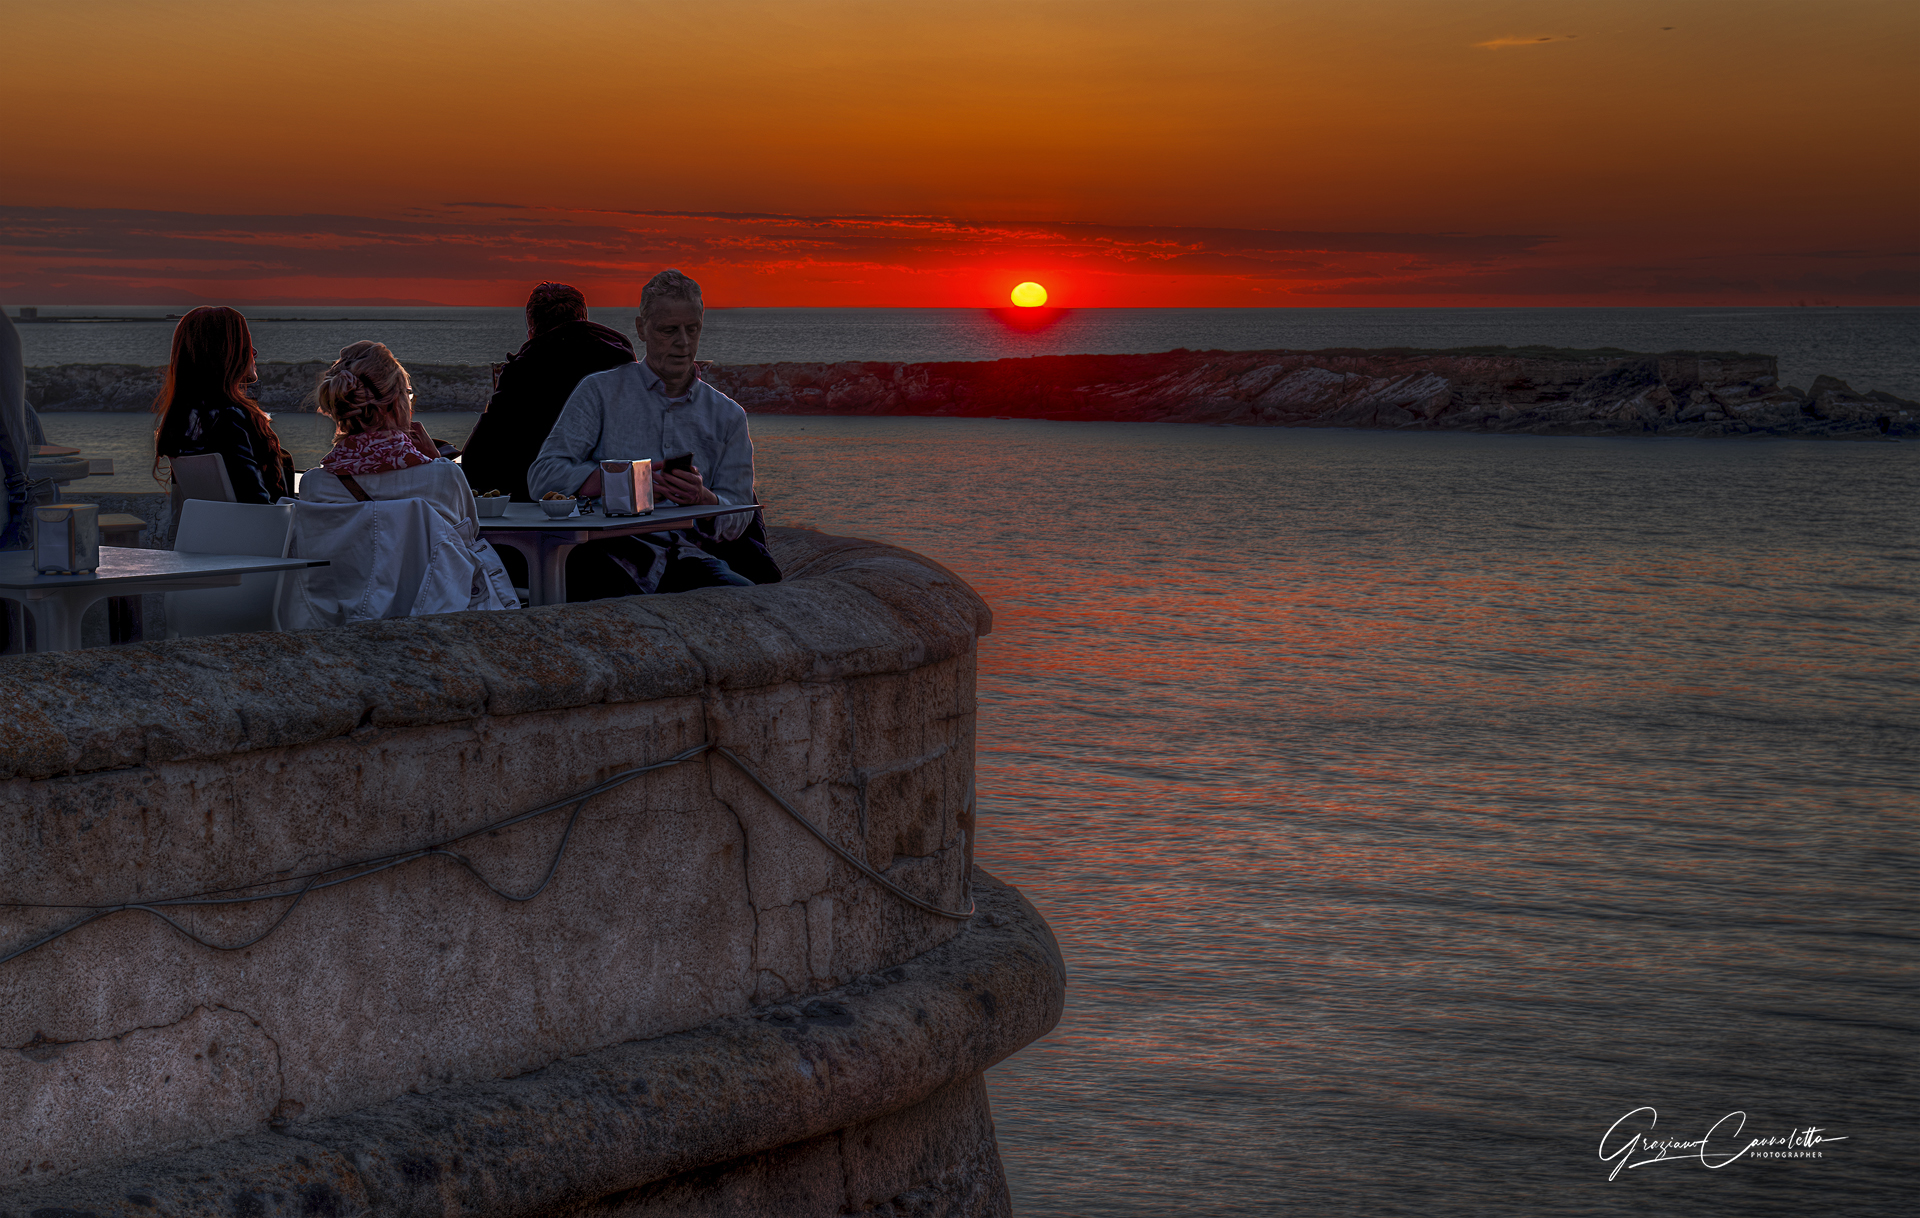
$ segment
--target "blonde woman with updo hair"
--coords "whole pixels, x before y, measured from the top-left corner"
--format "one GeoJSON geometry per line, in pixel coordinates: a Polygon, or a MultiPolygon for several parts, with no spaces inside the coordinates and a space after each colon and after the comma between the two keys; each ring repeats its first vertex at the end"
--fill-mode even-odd
{"type": "Polygon", "coordinates": [[[319,409],[336,423],[335,443],[319,466],[304,473],[298,494],[302,505],[359,505],[418,500],[425,511],[401,505],[375,512],[311,509],[295,516],[295,551],[306,557],[327,557],[332,565],[309,572],[281,616],[299,628],[423,612],[518,608],[519,599],[495,549],[480,534],[474,498],[462,468],[445,458],[412,413],[413,392],[407,372],[384,344],[364,340],[346,347],[322,376],[315,392],[319,409]]]}
{"type": "Polygon", "coordinates": [[[335,444],[319,466],[303,475],[299,497],[304,502],[329,503],[416,498],[426,499],[454,523],[472,522],[477,537],[477,518],[472,494],[461,468],[441,456],[424,427],[413,420],[413,390],[406,370],[383,343],[363,340],[342,349],[339,358],[323,373],[316,390],[318,409],[336,422],[335,444]]]}

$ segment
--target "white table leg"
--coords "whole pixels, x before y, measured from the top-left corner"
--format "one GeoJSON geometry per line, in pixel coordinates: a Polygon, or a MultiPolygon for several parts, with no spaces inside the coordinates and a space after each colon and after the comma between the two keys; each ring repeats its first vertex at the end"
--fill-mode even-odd
{"type": "Polygon", "coordinates": [[[114,596],[140,592],[162,592],[238,586],[243,576],[233,575],[187,576],[143,581],[135,587],[122,584],[72,586],[29,592],[23,601],[35,620],[36,651],[43,653],[81,649],[82,645],[82,624],[85,613],[94,604],[114,596]]]}
{"type": "Polygon", "coordinates": [[[56,592],[32,598],[28,605],[34,617],[36,633],[36,651],[44,653],[81,649],[82,621],[85,611],[97,600],[104,599],[104,595],[90,595],[84,589],[56,592]]]}
{"type": "Polygon", "coordinates": [[[530,599],[534,605],[564,604],[567,598],[566,579],[566,559],[577,543],[543,536],[541,543],[539,589],[530,589],[530,599]]]}
{"type": "Polygon", "coordinates": [[[515,550],[524,560],[527,573],[529,603],[536,605],[545,603],[539,599],[540,572],[540,545],[537,538],[528,538],[522,535],[500,534],[485,535],[486,540],[497,548],[504,546],[515,550]]]}

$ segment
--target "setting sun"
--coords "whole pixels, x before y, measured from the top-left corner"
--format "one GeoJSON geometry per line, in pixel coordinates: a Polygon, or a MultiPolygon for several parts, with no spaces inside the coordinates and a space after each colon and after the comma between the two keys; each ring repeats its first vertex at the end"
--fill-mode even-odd
{"type": "Polygon", "coordinates": [[[1043,286],[1035,282],[1028,281],[1020,284],[1011,291],[1011,300],[1014,305],[1025,308],[1043,306],[1047,300],[1047,292],[1043,286]]]}

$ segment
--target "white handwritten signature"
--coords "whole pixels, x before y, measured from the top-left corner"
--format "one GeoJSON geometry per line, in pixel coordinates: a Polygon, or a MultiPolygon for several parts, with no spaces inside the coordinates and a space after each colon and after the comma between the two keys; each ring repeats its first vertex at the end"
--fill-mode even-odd
{"type": "Polygon", "coordinates": [[[1744,1111],[1731,1112],[1714,1123],[1700,1139],[1684,1141],[1650,1136],[1659,1118],[1655,1108],[1642,1105],[1616,1120],[1599,1142],[1599,1158],[1615,1165],[1607,1179],[1614,1180],[1624,1168],[1635,1168],[1657,1162],[1689,1160],[1717,1170],[1750,1155],[1792,1157],[1819,1157],[1816,1148],[1825,1143],[1849,1140],[1844,1137],[1821,1136],[1826,1127],[1795,1128],[1783,1135],[1748,1139],[1743,1145],[1739,1141],[1748,1117],[1744,1111]],[[1645,1118],[1645,1131],[1621,1130],[1643,1114],[1645,1118]],[[1724,1129],[1731,1122],[1731,1130],[1724,1129]]]}

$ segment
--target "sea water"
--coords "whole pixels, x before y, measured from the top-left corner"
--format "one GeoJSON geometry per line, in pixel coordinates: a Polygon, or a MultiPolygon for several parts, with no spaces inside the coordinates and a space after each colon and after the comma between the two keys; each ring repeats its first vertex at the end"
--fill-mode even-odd
{"type": "Polygon", "coordinates": [[[778,516],[901,543],[953,565],[995,608],[996,628],[980,645],[981,863],[1024,889],[1058,931],[1072,976],[1061,1029],[992,1071],[992,1095],[1019,1214],[1893,1214],[1920,1191],[1912,1140],[1920,818],[1920,446],[1609,440],[990,421],[769,419],[760,424],[766,498],[778,516]],[[1611,1123],[1644,1106],[1657,1110],[1656,1135],[1693,1140],[1730,1112],[1746,1112],[1747,1138],[1821,1127],[1825,1158],[1653,1163],[1609,1177],[1600,1144],[1611,1123]]]}
{"type": "MultiPolygon", "coordinates": [[[[760,493],[772,522],[890,540],[949,564],[983,594],[996,614],[979,648],[980,863],[1023,889],[1057,931],[1071,972],[1065,1017],[989,1076],[1001,1147],[1020,1215],[1858,1215],[1907,1213],[1920,1190],[1914,1147],[1916,940],[1920,939],[1920,444],[1610,439],[950,419],[755,417],[760,493]],[[1691,1142],[1717,1125],[1714,1163],[1754,1138],[1810,1135],[1823,1158],[1747,1156],[1713,1167],[1673,1158],[1617,1172],[1609,1127],[1691,1142]]],[[[138,416],[48,416],[50,432],[80,442],[118,433],[137,456],[149,421],[138,416]]],[[[284,414],[276,422],[304,466],[326,443],[324,419],[284,414]]],[[[430,430],[458,443],[474,415],[429,416],[430,430]]]]}
{"type": "MultiPolygon", "coordinates": [[[[1817,374],[1839,375],[1859,391],[1878,389],[1920,400],[1920,309],[1892,307],[1775,308],[1696,307],[1692,308],[1436,309],[1097,309],[1032,311],[960,309],[708,309],[701,354],[731,365],[786,361],[927,361],[992,359],[1036,355],[1156,352],[1177,348],[1226,350],[1483,346],[1616,347],[1649,353],[1680,349],[1753,352],[1778,356],[1783,381],[1805,388],[1817,374]]],[[[403,363],[480,365],[500,361],[525,339],[524,314],[516,308],[305,308],[263,306],[246,309],[260,359],[289,362],[332,358],[350,342],[371,338],[386,342],[403,363]]],[[[107,316],[129,320],[24,324],[20,327],[26,364],[33,366],[73,363],[165,364],[174,323],[165,316],[188,307],[61,306],[40,308],[42,316],[107,316]]],[[[594,318],[632,336],[633,308],[595,309],[594,318]]]]}

